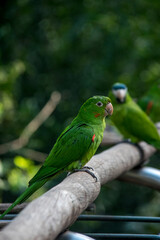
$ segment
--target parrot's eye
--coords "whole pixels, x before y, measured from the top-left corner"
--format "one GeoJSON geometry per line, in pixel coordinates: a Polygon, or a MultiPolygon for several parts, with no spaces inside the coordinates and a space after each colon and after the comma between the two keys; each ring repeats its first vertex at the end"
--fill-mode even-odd
{"type": "Polygon", "coordinates": [[[104,104],[100,101],[95,104],[99,107],[102,107],[103,105],[104,104]]]}

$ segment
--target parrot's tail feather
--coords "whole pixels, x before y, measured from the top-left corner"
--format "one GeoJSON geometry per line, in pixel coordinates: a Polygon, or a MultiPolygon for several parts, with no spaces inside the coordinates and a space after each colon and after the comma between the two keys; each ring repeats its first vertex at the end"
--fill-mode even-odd
{"type": "Polygon", "coordinates": [[[2,215],[1,213],[0,219],[1,219],[14,208],[17,204],[21,204],[22,203],[27,199],[36,191],[45,184],[48,180],[48,178],[46,179],[44,179],[40,181],[36,182],[27,188],[16,200],[2,215]]]}

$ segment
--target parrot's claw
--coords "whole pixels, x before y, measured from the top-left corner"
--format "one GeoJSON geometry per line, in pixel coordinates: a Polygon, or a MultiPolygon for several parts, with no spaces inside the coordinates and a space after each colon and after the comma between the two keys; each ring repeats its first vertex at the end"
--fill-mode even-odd
{"type": "Polygon", "coordinates": [[[94,169],[93,168],[88,166],[85,166],[81,169],[86,169],[94,171],[94,169]]]}
{"type": "Polygon", "coordinates": [[[95,178],[96,183],[98,180],[94,173],[88,170],[90,169],[91,170],[95,170],[91,167],[86,166],[80,169],[75,169],[71,172],[70,172],[66,175],[68,176],[76,172],[85,172],[89,174],[94,178],[95,178]]]}

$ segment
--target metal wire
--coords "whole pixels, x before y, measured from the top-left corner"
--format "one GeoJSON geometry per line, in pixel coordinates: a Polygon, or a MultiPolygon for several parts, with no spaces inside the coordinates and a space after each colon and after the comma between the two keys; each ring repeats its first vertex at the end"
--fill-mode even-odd
{"type": "Polygon", "coordinates": [[[103,233],[83,233],[86,235],[95,239],[110,239],[115,240],[113,239],[117,240],[130,239],[134,240],[141,239],[145,240],[146,238],[146,240],[150,239],[155,240],[160,239],[160,235],[146,234],[115,234],[107,233],[109,234],[103,233]]]}
{"type": "MultiPolygon", "coordinates": [[[[80,215],[77,220],[78,221],[110,221],[129,222],[139,222],[156,223],[160,223],[160,217],[132,216],[127,216],[107,215],[80,215]]],[[[140,239],[147,240],[149,239],[154,240],[158,239],[160,240],[160,235],[152,234],[123,234],[119,233],[115,234],[109,233],[83,233],[83,234],[97,240],[100,239],[104,239],[121,240],[126,239],[131,240],[129,239],[135,240],[140,239]]],[[[7,214],[2,221],[1,219],[0,222],[0,228],[2,228],[11,222],[13,218],[17,216],[17,214],[7,214]]],[[[74,235],[75,238],[72,239],[78,239],[77,236],[78,235],[74,235]]],[[[82,238],[83,240],[83,236],[81,236],[82,238]]]]}
{"type": "Polygon", "coordinates": [[[6,214],[2,220],[0,220],[0,222],[4,220],[11,220],[17,216],[19,214],[7,214],[7,216],[6,214]]]}
{"type": "Polygon", "coordinates": [[[127,221],[132,222],[145,222],[156,223],[160,223],[160,217],[141,216],[124,216],[108,215],[80,215],[77,220],[82,221],[118,221],[123,222],[127,221]]]}
{"type": "MultiPolygon", "coordinates": [[[[145,222],[156,223],[160,223],[160,217],[141,216],[131,216],[109,215],[89,215],[85,214],[84,216],[83,214],[78,217],[77,221],[111,221],[130,222],[145,222]]],[[[5,220],[10,220],[16,217],[18,215],[16,214],[8,214],[2,219],[5,220]]],[[[1,219],[0,222],[2,221],[1,219]]]]}

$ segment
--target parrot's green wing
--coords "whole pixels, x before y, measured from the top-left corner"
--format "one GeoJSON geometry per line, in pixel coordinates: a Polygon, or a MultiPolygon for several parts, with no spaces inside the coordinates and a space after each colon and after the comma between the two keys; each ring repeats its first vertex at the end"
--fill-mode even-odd
{"type": "Polygon", "coordinates": [[[52,176],[61,171],[68,166],[73,162],[81,160],[83,156],[89,149],[92,143],[92,138],[94,134],[92,127],[88,125],[84,124],[80,124],[78,125],[72,126],[66,129],[60,136],[57,141],[46,160],[35,176],[30,180],[29,185],[31,185],[35,182],[52,176]]]}
{"type": "Polygon", "coordinates": [[[120,126],[125,129],[124,130],[126,134],[123,135],[129,135],[125,137],[129,137],[134,141],[137,137],[137,140],[143,140],[149,143],[153,143],[155,141],[160,141],[160,138],[156,128],[152,121],[149,118],[139,107],[137,104],[132,101],[131,103],[126,104],[125,109],[123,108],[124,109],[122,115],[123,115],[124,113],[125,117],[123,117],[123,122],[121,122],[121,125],[124,127],[120,126]]]}

